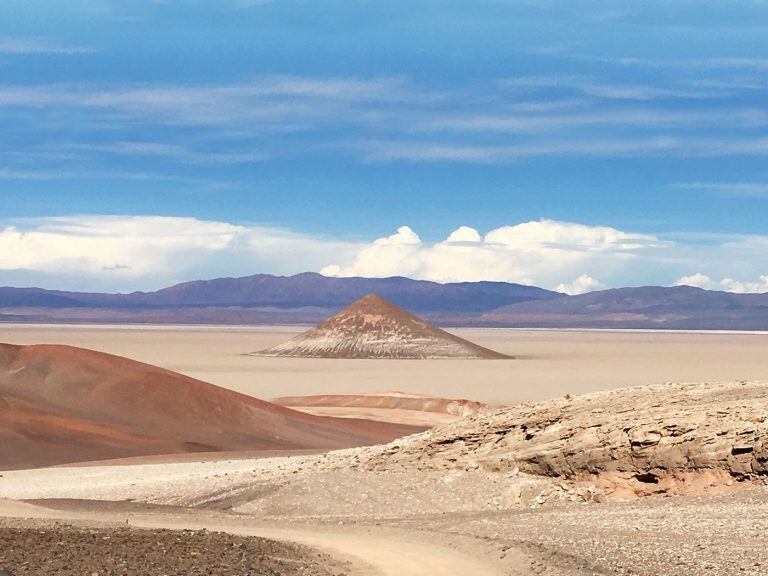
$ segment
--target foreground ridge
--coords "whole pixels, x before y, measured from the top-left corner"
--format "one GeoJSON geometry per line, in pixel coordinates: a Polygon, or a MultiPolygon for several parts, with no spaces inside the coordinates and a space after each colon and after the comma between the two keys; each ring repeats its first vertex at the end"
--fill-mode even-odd
{"type": "Polygon", "coordinates": [[[480,469],[505,473],[511,471],[547,478],[557,478],[585,485],[596,485],[603,494],[630,497],[661,493],[674,494],[699,493],[730,488],[739,482],[764,482],[768,475],[768,382],[728,382],[654,385],[608,391],[514,406],[480,413],[419,435],[396,441],[370,458],[365,466],[377,470],[459,470],[480,469]]]}

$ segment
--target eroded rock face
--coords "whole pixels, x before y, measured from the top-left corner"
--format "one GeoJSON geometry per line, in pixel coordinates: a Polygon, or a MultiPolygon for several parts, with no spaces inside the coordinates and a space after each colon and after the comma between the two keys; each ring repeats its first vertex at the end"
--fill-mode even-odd
{"type": "Polygon", "coordinates": [[[632,388],[535,403],[529,403],[479,414],[393,444],[366,464],[370,469],[384,470],[413,465],[421,469],[485,469],[491,471],[517,470],[534,475],[626,485],[635,492],[651,493],[670,490],[670,479],[694,483],[706,475],[714,484],[768,477],[768,382],[735,382],[711,384],[672,384],[632,388]]]}

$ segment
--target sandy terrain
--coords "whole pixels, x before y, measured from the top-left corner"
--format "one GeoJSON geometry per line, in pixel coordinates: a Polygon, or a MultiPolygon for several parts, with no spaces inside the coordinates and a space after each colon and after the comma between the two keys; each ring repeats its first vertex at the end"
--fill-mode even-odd
{"type": "Polygon", "coordinates": [[[130,357],[262,398],[328,393],[351,394],[396,390],[504,404],[525,400],[535,400],[596,390],[672,381],[681,382],[768,379],[768,334],[717,334],[640,332],[536,331],[505,329],[464,329],[451,331],[476,343],[519,357],[514,361],[428,360],[348,360],[248,357],[242,354],[275,345],[303,331],[307,327],[165,327],[41,326],[0,324],[0,341],[23,344],[48,342],[76,345],[130,357]]]}

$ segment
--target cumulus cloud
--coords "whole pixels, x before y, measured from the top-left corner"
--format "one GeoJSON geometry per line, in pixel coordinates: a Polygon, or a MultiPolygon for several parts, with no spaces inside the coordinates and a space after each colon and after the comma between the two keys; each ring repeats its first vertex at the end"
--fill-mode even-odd
{"type": "Polygon", "coordinates": [[[356,249],[356,245],[293,232],[279,228],[243,225],[178,217],[140,216],[95,216],[89,215],[23,220],[0,229],[0,282],[22,277],[45,278],[51,288],[149,289],[162,287],[173,282],[215,276],[251,274],[266,271],[277,273],[296,273],[317,268],[317,262],[327,261],[336,255],[347,256],[356,249]]]}
{"type": "Polygon", "coordinates": [[[379,239],[359,251],[351,264],[326,266],[321,272],[335,276],[381,276],[402,275],[441,282],[493,280],[532,284],[556,288],[569,278],[578,278],[567,288],[574,292],[603,286],[591,276],[614,275],[636,258],[641,251],[665,247],[668,243],[652,235],[629,233],[614,228],[548,220],[541,220],[496,228],[483,236],[475,229],[463,226],[452,232],[445,241],[425,245],[409,227],[401,227],[395,235],[379,239]],[[587,264],[590,274],[583,272],[587,264]]]}
{"type": "Polygon", "coordinates": [[[316,270],[330,276],[407,277],[443,282],[468,281],[505,281],[538,286],[574,294],[611,287],[653,284],[685,284],[734,292],[768,292],[768,250],[768,236],[707,236],[701,240],[631,232],[607,226],[596,226],[545,219],[498,227],[485,233],[469,226],[460,226],[436,242],[424,241],[412,227],[402,225],[393,234],[367,242],[356,242],[269,226],[240,224],[180,217],[87,215],[19,220],[0,225],[0,285],[36,285],[49,288],[116,291],[157,289],[180,281],[226,276],[243,276],[258,273],[289,274],[316,270]]]}
{"type": "Polygon", "coordinates": [[[599,281],[586,274],[582,274],[572,282],[568,283],[562,283],[557,286],[556,291],[565,293],[571,295],[581,294],[605,288],[605,285],[599,281]]]}
{"type": "Polygon", "coordinates": [[[476,229],[466,226],[460,226],[448,236],[446,242],[479,242],[483,239],[480,234],[476,229]]]}
{"type": "Polygon", "coordinates": [[[674,286],[688,286],[706,289],[712,289],[716,283],[707,275],[700,273],[696,273],[691,275],[682,277],[673,283],[674,286]]]}
{"type": "Polygon", "coordinates": [[[331,276],[359,276],[382,277],[399,275],[408,276],[417,276],[420,266],[420,255],[421,239],[409,226],[401,226],[395,234],[375,240],[372,244],[359,251],[352,266],[344,267],[337,265],[330,265],[323,268],[322,273],[331,276]]]}
{"type": "Polygon", "coordinates": [[[696,273],[692,275],[683,277],[677,280],[674,285],[684,285],[713,290],[720,290],[735,293],[764,293],[768,292],[768,274],[762,275],[755,281],[739,281],[732,278],[724,278],[718,282],[714,280],[707,275],[700,273],[696,273]]]}
{"type": "Polygon", "coordinates": [[[0,232],[0,269],[15,269],[22,268],[42,270],[71,269],[92,273],[109,270],[125,274],[145,274],[171,264],[171,259],[186,251],[217,251],[226,247],[243,231],[242,227],[226,223],[201,221],[189,218],[140,217],[119,217],[100,216],[79,218],[50,218],[40,221],[32,230],[24,230],[11,225],[0,232]]]}
{"type": "Polygon", "coordinates": [[[743,282],[728,278],[723,279],[719,284],[725,291],[736,293],[763,293],[768,292],[768,275],[761,275],[757,281],[751,281],[743,282]]]}

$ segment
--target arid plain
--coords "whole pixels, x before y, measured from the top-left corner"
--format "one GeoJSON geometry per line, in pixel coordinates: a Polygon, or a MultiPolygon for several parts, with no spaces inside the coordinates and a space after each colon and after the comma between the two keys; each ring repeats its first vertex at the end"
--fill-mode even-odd
{"type": "MultiPolygon", "coordinates": [[[[464,398],[512,408],[483,412],[381,446],[359,447],[324,454],[227,452],[143,457],[0,472],[0,526],[7,548],[0,551],[0,565],[14,563],[16,576],[39,573],[119,575],[145,568],[155,575],[178,569],[160,549],[184,550],[187,574],[205,574],[215,562],[255,573],[383,575],[522,575],[575,576],[618,574],[686,576],[697,574],[762,576],[768,564],[764,480],[768,446],[764,442],[768,396],[768,334],[617,331],[567,331],[459,328],[450,332],[515,358],[498,360],[377,360],[285,358],[248,355],[298,335],[305,327],[129,326],[0,325],[0,341],[15,344],[64,344],[125,356],[260,398],[322,394],[367,394],[393,390],[451,398],[464,398]],[[29,547],[40,538],[66,540],[73,550],[92,549],[98,553],[51,559],[43,552],[18,554],[19,547],[29,547]],[[92,546],[113,538],[116,547],[92,546]],[[135,562],[146,554],[148,565],[135,562]]],[[[373,411],[367,406],[356,417],[373,411]]]]}
{"type": "Polygon", "coordinates": [[[0,324],[0,342],[19,344],[65,344],[111,353],[166,368],[204,381],[264,399],[281,396],[319,394],[360,394],[394,390],[453,398],[467,398],[497,405],[639,385],[673,382],[702,382],[768,379],[768,333],[524,330],[513,329],[461,328],[449,331],[481,345],[513,356],[516,360],[377,360],[289,358],[247,356],[252,352],[276,345],[305,330],[306,326],[243,327],[181,326],[20,325],[0,324]]]}

